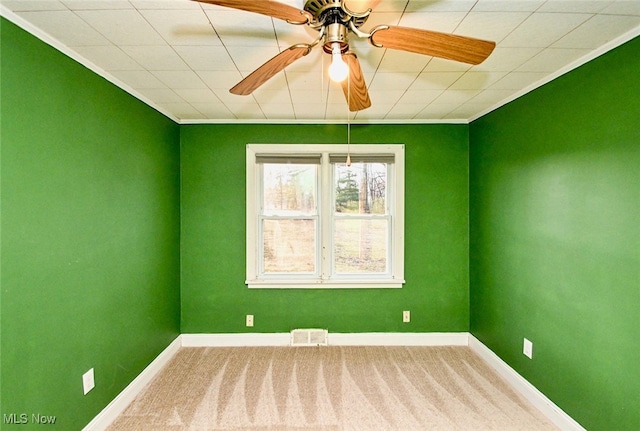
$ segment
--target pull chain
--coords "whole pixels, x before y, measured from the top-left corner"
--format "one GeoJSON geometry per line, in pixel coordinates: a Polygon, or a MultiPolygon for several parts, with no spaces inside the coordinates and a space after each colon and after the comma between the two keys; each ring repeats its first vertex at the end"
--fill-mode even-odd
{"type": "Polygon", "coordinates": [[[346,166],[349,167],[351,166],[350,149],[350,74],[350,69],[347,78],[348,89],[347,90],[347,153],[346,166]]]}

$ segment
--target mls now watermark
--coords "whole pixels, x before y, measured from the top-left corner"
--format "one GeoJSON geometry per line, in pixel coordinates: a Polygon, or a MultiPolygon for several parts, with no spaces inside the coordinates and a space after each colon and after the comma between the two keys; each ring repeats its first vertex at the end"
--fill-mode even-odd
{"type": "Polygon", "coordinates": [[[26,414],[28,413],[11,413],[9,414],[3,414],[3,422],[6,424],[56,424],[56,416],[37,414],[39,413],[26,414]]]}

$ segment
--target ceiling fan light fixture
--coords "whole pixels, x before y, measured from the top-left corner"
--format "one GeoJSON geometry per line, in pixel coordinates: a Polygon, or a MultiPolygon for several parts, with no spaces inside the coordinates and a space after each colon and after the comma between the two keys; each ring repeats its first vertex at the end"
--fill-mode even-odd
{"type": "Polygon", "coordinates": [[[347,77],[349,72],[349,68],[342,58],[341,48],[339,43],[335,42],[332,45],[332,62],[329,68],[328,72],[331,79],[336,82],[340,82],[344,81],[347,77]]]}

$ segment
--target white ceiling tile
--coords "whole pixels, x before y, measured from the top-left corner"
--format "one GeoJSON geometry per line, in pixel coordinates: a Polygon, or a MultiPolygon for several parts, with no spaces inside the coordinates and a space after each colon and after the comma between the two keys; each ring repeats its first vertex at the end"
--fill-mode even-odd
{"type": "Polygon", "coordinates": [[[450,33],[453,32],[467,14],[463,12],[432,12],[430,13],[407,13],[403,15],[400,21],[400,26],[410,27],[427,30],[450,33]]]}
{"type": "Polygon", "coordinates": [[[159,104],[168,103],[184,103],[184,100],[172,90],[167,88],[142,88],[138,90],[139,92],[154,102],[159,104]]]}
{"type": "Polygon", "coordinates": [[[398,102],[400,104],[421,104],[423,107],[432,102],[443,93],[444,89],[438,90],[411,90],[411,89],[405,92],[398,102]]]}
{"type": "Polygon", "coordinates": [[[207,87],[200,77],[194,71],[154,71],[153,74],[168,87],[175,90],[180,89],[206,89],[207,87]]]}
{"type": "Polygon", "coordinates": [[[281,104],[275,103],[269,103],[267,104],[261,104],[261,109],[267,119],[274,120],[281,120],[296,119],[295,114],[291,103],[286,104],[286,103],[281,104]]]}
{"type": "MultiPolygon", "coordinates": [[[[350,120],[353,116],[347,109],[346,105],[343,100],[338,103],[327,103],[326,108],[325,114],[325,118],[334,120],[347,122],[348,117],[350,120]]],[[[346,129],[345,131],[345,139],[346,137],[346,129]]]]}
{"type": "Polygon", "coordinates": [[[319,118],[324,119],[326,110],[326,104],[300,103],[298,104],[294,104],[294,110],[295,118],[303,120],[313,119],[317,119],[319,118]]]}
{"type": "Polygon", "coordinates": [[[535,83],[545,78],[549,74],[546,72],[512,72],[490,86],[490,90],[517,90],[526,88],[535,83]]]}
{"type": "Polygon", "coordinates": [[[346,97],[341,87],[337,84],[331,86],[326,96],[327,103],[332,104],[340,104],[342,107],[343,113],[347,111],[346,97]]]}
{"type": "Polygon", "coordinates": [[[135,89],[150,88],[165,88],[167,87],[148,71],[111,71],[110,73],[117,79],[135,89]]]}
{"type": "Polygon", "coordinates": [[[234,62],[239,70],[247,74],[252,72],[274,57],[279,54],[276,44],[270,47],[264,46],[254,46],[250,47],[246,46],[234,46],[227,46],[228,52],[234,60],[234,62]]]}
{"type": "Polygon", "coordinates": [[[402,16],[402,12],[379,12],[378,7],[371,14],[365,23],[360,29],[364,31],[369,31],[373,28],[379,25],[398,25],[402,16]]]}
{"type": "Polygon", "coordinates": [[[412,119],[414,116],[419,114],[424,108],[426,104],[422,104],[400,103],[402,104],[397,104],[385,115],[385,119],[412,119]]]}
{"type": "Polygon", "coordinates": [[[213,88],[212,90],[219,100],[225,104],[235,104],[243,102],[245,100],[249,100],[253,101],[255,100],[252,95],[248,95],[244,96],[240,95],[237,95],[230,93],[228,88],[213,88]]]}
{"type": "Polygon", "coordinates": [[[459,106],[443,116],[442,118],[451,119],[465,119],[471,117],[475,114],[480,110],[486,106],[483,104],[479,104],[470,103],[459,106]]]}
{"type": "Polygon", "coordinates": [[[561,49],[551,48],[541,52],[518,68],[517,71],[528,72],[553,72],[567,66],[571,63],[588,54],[589,50],[583,49],[561,49]]]}
{"type": "Polygon", "coordinates": [[[607,14],[630,15],[640,16],[640,2],[637,0],[619,0],[613,3],[612,3],[602,10],[602,13],[607,14]]]}
{"type": "Polygon", "coordinates": [[[291,104],[291,97],[289,93],[286,88],[282,88],[275,90],[271,90],[267,89],[259,88],[252,93],[253,95],[260,105],[267,104],[275,105],[276,104],[282,105],[285,104],[291,104]]]}
{"type": "Polygon", "coordinates": [[[548,13],[535,13],[526,20],[508,36],[500,42],[502,47],[546,47],[552,44],[581,24],[590,18],[590,14],[549,13],[548,13]]]}
{"type": "Polygon", "coordinates": [[[540,12],[568,12],[591,13],[597,13],[615,1],[613,0],[592,0],[588,1],[580,0],[548,0],[537,10],[540,12]]]}
{"type": "Polygon", "coordinates": [[[478,90],[449,90],[451,91],[443,92],[433,103],[440,104],[455,104],[459,105],[466,102],[481,92],[478,90]]]}
{"type": "Polygon", "coordinates": [[[225,103],[226,107],[239,119],[265,119],[264,113],[261,110],[259,106],[255,103],[253,99],[249,101],[237,103],[225,103]]]}
{"type": "Polygon", "coordinates": [[[122,46],[123,51],[140,64],[146,69],[155,71],[162,70],[188,70],[189,68],[170,46],[166,45],[160,46],[122,46]]]}
{"type": "Polygon", "coordinates": [[[502,40],[524,21],[529,15],[529,13],[523,12],[470,12],[464,19],[456,29],[455,34],[462,35],[498,42],[502,40]]]}
{"type": "Polygon", "coordinates": [[[307,90],[320,89],[328,84],[328,78],[323,77],[320,73],[310,72],[292,72],[286,71],[286,76],[289,87],[295,90],[307,90]]]}
{"type": "Polygon", "coordinates": [[[423,70],[432,57],[409,52],[387,49],[380,64],[379,69],[384,72],[419,72],[423,70]]]}
{"type": "Polygon", "coordinates": [[[129,1],[125,0],[62,0],[65,5],[70,9],[75,10],[103,10],[126,9],[133,9],[133,5],[129,1]]]}
{"type": "Polygon", "coordinates": [[[2,0],[2,5],[10,10],[14,12],[29,11],[44,11],[67,10],[67,7],[62,2],[55,0],[2,0]]]}
{"type": "Polygon", "coordinates": [[[407,92],[404,90],[376,90],[374,91],[370,91],[370,97],[372,101],[372,104],[374,104],[378,101],[388,104],[394,104],[398,102],[398,100],[407,92]]]}
{"type": "Polygon", "coordinates": [[[18,15],[27,20],[64,44],[71,47],[80,46],[105,45],[112,45],[108,40],[74,13],[70,11],[48,11],[44,12],[20,12],[18,15]]]}
{"type": "MultiPolygon", "coordinates": [[[[373,12],[375,13],[386,12],[403,12],[407,4],[407,0],[382,0],[376,7],[373,12]]],[[[415,1],[417,0],[412,0],[415,1]]]]}
{"type": "Polygon", "coordinates": [[[79,10],[75,12],[90,25],[113,43],[119,45],[158,45],[166,43],[162,38],[140,14],[136,9],[129,10],[79,10]]]}
{"type": "Polygon", "coordinates": [[[104,70],[108,71],[125,70],[142,70],[141,66],[118,47],[109,45],[110,46],[78,46],[73,49],[85,58],[104,70]]]}
{"type": "Polygon", "coordinates": [[[472,11],[501,12],[533,12],[539,9],[545,2],[545,0],[520,0],[516,1],[512,0],[478,0],[474,6],[472,11]]]}
{"type": "Polygon", "coordinates": [[[414,82],[418,75],[417,73],[408,73],[398,74],[387,72],[377,72],[371,81],[370,89],[375,90],[405,90],[414,82]]]}
{"type": "Polygon", "coordinates": [[[640,16],[597,15],[593,17],[562,38],[552,45],[553,48],[585,48],[594,49],[613,40],[623,32],[631,30],[640,24],[640,16]]]}
{"type": "Polygon", "coordinates": [[[311,88],[307,90],[297,90],[291,92],[291,98],[294,104],[296,105],[308,103],[311,104],[326,104],[326,93],[319,88],[311,88]]]}
{"type": "Polygon", "coordinates": [[[370,107],[365,110],[358,111],[353,118],[360,121],[368,120],[372,120],[384,118],[386,115],[395,105],[386,103],[383,101],[378,101],[370,107]]]}
{"type": "Polygon", "coordinates": [[[506,99],[513,94],[513,90],[490,89],[492,90],[485,90],[480,93],[468,101],[465,105],[470,104],[481,105],[489,107],[497,103],[506,99]]]}
{"type": "Polygon", "coordinates": [[[432,103],[414,117],[414,118],[419,119],[440,119],[445,117],[449,113],[460,106],[460,103],[432,103]]]}
{"type": "Polygon", "coordinates": [[[445,90],[463,75],[463,72],[422,72],[417,78],[409,87],[409,91],[436,90],[445,90]]]}
{"type": "Polygon", "coordinates": [[[207,117],[200,112],[194,107],[187,103],[181,102],[183,103],[164,103],[159,105],[168,110],[180,119],[203,119],[207,117]]]}
{"type": "Polygon", "coordinates": [[[296,44],[303,43],[309,44],[316,40],[319,35],[319,31],[314,30],[307,26],[297,25],[292,25],[284,21],[278,20],[273,20],[273,23],[275,31],[274,37],[282,49],[296,44]]]}
{"type": "Polygon", "coordinates": [[[422,72],[464,72],[468,70],[472,67],[471,65],[459,62],[433,57],[429,62],[427,66],[422,72]]]}
{"type": "Polygon", "coordinates": [[[222,120],[229,120],[236,119],[236,116],[223,105],[219,103],[201,103],[195,102],[191,105],[207,118],[214,118],[222,120]]]}
{"type": "Polygon", "coordinates": [[[407,3],[406,11],[419,11],[424,12],[447,11],[465,12],[471,9],[477,1],[475,0],[458,0],[448,1],[426,0],[413,0],[407,3]]]}
{"type": "Polygon", "coordinates": [[[194,104],[194,103],[209,104],[216,103],[221,104],[220,100],[211,90],[207,89],[192,89],[187,88],[183,89],[176,89],[175,92],[184,100],[189,103],[194,104]]]}
{"type": "Polygon", "coordinates": [[[235,64],[229,55],[226,48],[222,46],[184,46],[175,46],[175,51],[190,68],[197,71],[237,71],[235,64]]]}
{"type": "Polygon", "coordinates": [[[264,45],[277,47],[276,35],[272,19],[263,15],[241,11],[225,9],[226,10],[213,12],[207,10],[207,15],[224,44],[228,46],[257,46],[264,45]]]}
{"type": "Polygon", "coordinates": [[[137,9],[141,10],[148,9],[159,10],[157,9],[172,10],[185,10],[183,9],[201,10],[199,2],[193,1],[171,0],[129,0],[132,5],[137,9]]]}
{"type": "Polygon", "coordinates": [[[543,48],[530,47],[510,48],[505,48],[498,45],[486,60],[479,65],[474,67],[473,70],[504,71],[508,72],[515,69],[542,51],[543,48]]]}
{"type": "Polygon", "coordinates": [[[235,71],[200,71],[198,74],[202,80],[206,83],[209,88],[214,89],[223,89],[227,91],[241,81],[242,77],[239,72],[235,71]]]}
{"type": "Polygon", "coordinates": [[[169,12],[166,10],[141,10],[140,13],[163,39],[168,43],[174,45],[196,45],[200,46],[213,45],[221,45],[221,41],[216,34],[206,16],[201,10],[173,10],[169,12]]]}
{"type": "Polygon", "coordinates": [[[448,89],[463,90],[485,89],[506,75],[506,72],[495,72],[473,71],[468,71],[452,84],[448,89]]]}

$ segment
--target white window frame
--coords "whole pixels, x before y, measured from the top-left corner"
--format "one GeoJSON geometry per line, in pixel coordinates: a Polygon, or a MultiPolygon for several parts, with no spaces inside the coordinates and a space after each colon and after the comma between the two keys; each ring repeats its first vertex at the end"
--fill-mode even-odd
{"type": "Polygon", "coordinates": [[[249,288],[401,288],[405,282],[404,277],[404,145],[400,144],[304,144],[247,144],[246,151],[246,283],[249,288]],[[318,225],[320,242],[317,246],[317,251],[320,255],[319,276],[312,277],[289,274],[260,276],[259,264],[261,244],[259,244],[259,215],[261,192],[260,168],[256,162],[256,154],[270,154],[280,156],[314,154],[321,154],[321,163],[319,167],[318,200],[318,209],[320,221],[318,225]],[[332,234],[334,181],[332,166],[329,162],[329,154],[346,154],[388,155],[393,154],[394,162],[388,170],[387,184],[393,191],[387,195],[389,212],[391,216],[389,251],[390,257],[390,265],[388,273],[384,275],[374,274],[351,275],[331,278],[333,261],[332,254],[332,234]]]}

